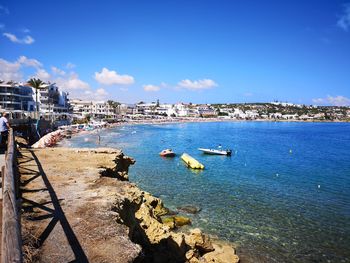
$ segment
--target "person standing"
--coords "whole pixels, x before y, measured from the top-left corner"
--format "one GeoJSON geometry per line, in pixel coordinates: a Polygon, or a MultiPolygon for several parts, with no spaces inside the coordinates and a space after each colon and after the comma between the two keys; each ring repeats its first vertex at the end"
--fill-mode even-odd
{"type": "Polygon", "coordinates": [[[1,148],[5,148],[6,149],[7,142],[8,138],[8,134],[10,126],[8,120],[8,118],[9,114],[4,112],[2,115],[2,117],[0,119],[0,124],[1,142],[1,148]]]}
{"type": "Polygon", "coordinates": [[[41,117],[37,120],[36,125],[36,130],[39,140],[41,137],[42,133],[41,128],[43,117],[44,116],[39,116],[41,117]]]}

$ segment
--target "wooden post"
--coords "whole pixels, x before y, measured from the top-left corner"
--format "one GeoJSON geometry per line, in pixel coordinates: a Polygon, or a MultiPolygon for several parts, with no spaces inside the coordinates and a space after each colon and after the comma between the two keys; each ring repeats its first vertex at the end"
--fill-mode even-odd
{"type": "Polygon", "coordinates": [[[3,207],[2,230],[1,262],[5,263],[10,262],[16,262],[23,263],[22,248],[22,244],[20,226],[20,217],[18,211],[16,193],[16,185],[15,180],[16,180],[13,167],[14,161],[14,156],[15,146],[13,130],[10,129],[8,140],[8,144],[7,153],[5,159],[5,167],[3,177],[3,202],[2,200],[3,207]]]}

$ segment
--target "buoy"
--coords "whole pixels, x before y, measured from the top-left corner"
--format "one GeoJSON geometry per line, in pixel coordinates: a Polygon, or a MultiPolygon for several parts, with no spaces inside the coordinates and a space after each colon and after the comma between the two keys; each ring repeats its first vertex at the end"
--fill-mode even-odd
{"type": "Polygon", "coordinates": [[[318,188],[320,188],[320,185],[318,185],[318,188]]]}
{"type": "Polygon", "coordinates": [[[291,150],[290,148],[289,153],[292,154],[292,149],[291,150]]]}

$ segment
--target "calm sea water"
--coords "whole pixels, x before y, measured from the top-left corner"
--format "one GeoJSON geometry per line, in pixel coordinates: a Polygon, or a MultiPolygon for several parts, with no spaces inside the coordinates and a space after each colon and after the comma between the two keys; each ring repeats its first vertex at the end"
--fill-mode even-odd
{"type": "MultiPolygon", "coordinates": [[[[202,228],[206,232],[237,244],[239,254],[245,262],[350,262],[350,124],[344,123],[228,122],[226,123],[197,123],[162,125],[149,125],[127,126],[101,132],[101,146],[122,148],[126,154],[135,158],[137,162],[130,170],[130,179],[143,189],[162,198],[167,206],[174,209],[178,206],[192,204],[202,209],[197,215],[190,215],[194,226],[202,228]],[[178,156],[186,151],[205,165],[205,171],[194,171],[186,168],[178,156]],[[214,147],[220,144],[235,151],[232,157],[204,155],[196,149],[214,147]],[[178,155],[175,159],[166,159],[159,157],[158,153],[165,148],[172,148],[178,155]]],[[[75,147],[96,147],[97,134],[79,135],[64,143],[75,147]]]]}

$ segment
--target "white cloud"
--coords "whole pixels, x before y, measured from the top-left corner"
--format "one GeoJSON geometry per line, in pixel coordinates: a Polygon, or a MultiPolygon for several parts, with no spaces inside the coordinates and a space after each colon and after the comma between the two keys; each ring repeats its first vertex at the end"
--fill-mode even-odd
{"type": "Polygon", "coordinates": [[[26,37],[22,39],[23,43],[26,44],[31,44],[35,42],[35,40],[30,36],[24,36],[26,37]]]}
{"type": "Polygon", "coordinates": [[[333,97],[329,95],[325,98],[320,98],[312,99],[313,103],[317,104],[318,105],[324,105],[326,104],[334,106],[350,106],[350,98],[349,98],[342,96],[337,96],[333,97]]]}
{"type": "Polygon", "coordinates": [[[68,69],[72,69],[76,67],[76,65],[70,62],[69,61],[66,65],[67,70],[68,69]]]}
{"type": "Polygon", "coordinates": [[[69,94],[70,98],[74,99],[78,99],[94,101],[104,101],[108,99],[108,95],[110,95],[102,88],[100,88],[96,90],[88,89],[90,90],[78,91],[70,91],[69,94]]]}
{"type": "Polygon", "coordinates": [[[23,76],[20,70],[23,67],[31,67],[37,69],[37,70],[42,67],[42,65],[38,60],[34,59],[30,59],[24,56],[20,56],[16,61],[12,62],[5,60],[0,58],[0,78],[6,81],[12,80],[15,81],[21,81],[23,80],[23,76]]]}
{"type": "Polygon", "coordinates": [[[7,37],[10,41],[19,43],[20,41],[14,34],[8,33],[3,33],[3,36],[7,37]]]}
{"type": "Polygon", "coordinates": [[[88,90],[90,89],[90,85],[86,82],[82,81],[84,80],[79,79],[79,77],[76,73],[72,73],[68,78],[63,78],[61,77],[54,80],[52,81],[56,82],[59,87],[66,91],[79,90],[88,90]]]}
{"type": "Polygon", "coordinates": [[[38,60],[34,59],[30,59],[25,56],[20,56],[18,60],[19,63],[26,66],[31,67],[38,68],[42,67],[42,62],[41,64],[38,60]]]}
{"type": "Polygon", "coordinates": [[[38,69],[33,77],[36,78],[38,78],[42,80],[43,81],[49,81],[51,78],[51,76],[46,70],[42,69],[38,69]]]}
{"type": "Polygon", "coordinates": [[[312,102],[317,105],[321,105],[325,103],[325,99],[321,98],[316,98],[312,99],[312,102]]]}
{"type": "Polygon", "coordinates": [[[22,80],[22,75],[20,71],[21,64],[17,61],[13,62],[10,62],[6,60],[0,58],[0,79],[1,79],[5,81],[11,81],[9,80],[17,81],[22,80]]]}
{"type": "Polygon", "coordinates": [[[103,68],[101,72],[95,72],[95,78],[100,84],[109,85],[129,85],[134,83],[134,79],[132,76],[126,75],[119,75],[116,71],[110,70],[106,69],[108,68],[103,68]]]}
{"type": "Polygon", "coordinates": [[[350,99],[346,97],[342,96],[335,96],[337,97],[328,96],[327,99],[330,104],[336,106],[350,106],[350,99]]]}
{"type": "Polygon", "coordinates": [[[54,66],[52,66],[51,69],[54,74],[63,76],[64,74],[65,76],[66,72],[54,66]]]}
{"type": "Polygon", "coordinates": [[[14,81],[23,81],[28,79],[28,76],[23,77],[21,69],[25,67],[30,68],[34,68],[36,70],[32,77],[39,78],[44,81],[49,81],[56,84],[61,90],[69,92],[71,98],[76,98],[94,100],[104,100],[108,99],[108,93],[105,89],[101,88],[95,89],[97,90],[92,89],[90,85],[79,77],[75,72],[66,72],[56,67],[51,67],[53,75],[46,71],[41,62],[35,59],[31,59],[21,55],[18,59],[13,62],[8,61],[4,59],[0,58],[0,79],[7,81],[13,80],[14,81]]]}
{"type": "Polygon", "coordinates": [[[337,22],[337,26],[341,28],[345,31],[349,31],[348,30],[350,27],[350,3],[348,3],[344,5],[344,11],[342,15],[339,18],[337,22]]]}
{"type": "Polygon", "coordinates": [[[107,96],[108,94],[105,89],[101,88],[100,88],[96,90],[96,94],[102,96],[107,96]]]}
{"type": "Polygon", "coordinates": [[[160,87],[159,86],[151,85],[143,85],[143,89],[148,92],[155,92],[160,90],[160,87]]]}
{"type": "Polygon", "coordinates": [[[35,41],[32,37],[28,35],[21,39],[17,38],[17,36],[13,34],[9,33],[3,33],[3,36],[7,37],[11,42],[22,44],[31,44],[35,42],[35,41]]]}
{"type": "Polygon", "coordinates": [[[191,90],[212,89],[211,88],[218,86],[219,85],[212,80],[210,79],[205,79],[192,81],[188,79],[186,79],[181,81],[178,84],[179,87],[184,88],[191,90]]]}

